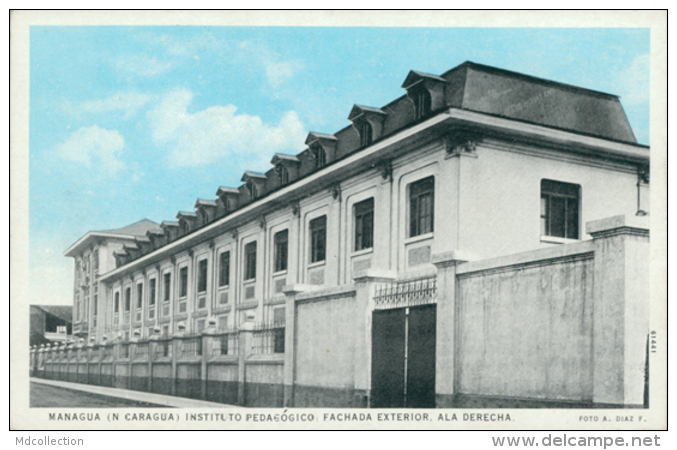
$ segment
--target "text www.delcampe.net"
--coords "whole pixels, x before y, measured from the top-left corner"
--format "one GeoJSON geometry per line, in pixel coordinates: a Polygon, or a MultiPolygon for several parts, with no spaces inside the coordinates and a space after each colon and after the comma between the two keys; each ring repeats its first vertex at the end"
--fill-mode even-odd
{"type": "Polygon", "coordinates": [[[660,446],[658,434],[653,437],[613,437],[607,436],[603,437],[595,436],[574,436],[565,434],[561,435],[553,435],[549,434],[543,438],[519,436],[509,437],[492,437],[492,442],[495,447],[560,447],[600,447],[605,449],[612,447],[639,447],[660,446]]]}

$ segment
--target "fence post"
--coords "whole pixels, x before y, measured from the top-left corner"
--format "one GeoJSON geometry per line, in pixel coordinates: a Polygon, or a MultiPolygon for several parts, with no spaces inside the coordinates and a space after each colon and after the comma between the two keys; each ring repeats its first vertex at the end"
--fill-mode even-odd
{"type": "Polygon", "coordinates": [[[207,327],[202,332],[202,339],[201,346],[202,344],[201,372],[202,394],[202,398],[206,400],[208,399],[208,392],[207,388],[208,380],[208,364],[209,356],[214,346],[214,341],[213,337],[216,332],[216,321],[213,317],[207,320],[207,327]]]}
{"type": "Polygon", "coordinates": [[[373,302],[374,291],[378,283],[391,282],[397,278],[393,272],[374,269],[367,269],[353,274],[353,279],[356,291],[355,312],[355,328],[356,326],[354,369],[355,376],[353,406],[362,408],[369,407],[371,402],[371,379],[372,349],[372,315],[374,307],[373,302]]]}
{"type": "Polygon", "coordinates": [[[38,373],[39,375],[40,370],[44,365],[44,344],[41,344],[39,348],[37,350],[37,368],[36,373],[38,373]]]}
{"type": "Polygon", "coordinates": [[[171,380],[171,395],[176,396],[177,394],[178,370],[178,366],[177,361],[181,354],[182,338],[185,333],[185,323],[181,322],[177,324],[177,331],[172,337],[172,356],[171,363],[172,361],[171,380]]]}
{"type": "Polygon", "coordinates": [[[157,341],[160,337],[160,328],[156,326],[150,329],[151,334],[149,338],[148,349],[148,379],[147,384],[148,388],[148,392],[153,392],[153,361],[156,354],[158,345],[157,341]]]}
{"type": "Polygon", "coordinates": [[[432,261],[437,268],[437,286],[438,292],[436,314],[436,342],[435,395],[437,407],[450,408],[455,406],[455,396],[457,392],[456,368],[456,342],[455,337],[457,325],[456,305],[457,285],[456,273],[458,265],[471,260],[471,256],[461,251],[457,250],[433,255],[432,261]]]}
{"type": "Polygon", "coordinates": [[[129,344],[128,372],[128,384],[127,389],[132,389],[133,382],[134,376],[134,360],[136,359],[137,353],[138,342],[140,338],[140,332],[138,329],[133,331],[132,336],[130,339],[129,344]]]}
{"type": "Polygon", "coordinates": [[[104,385],[103,376],[103,362],[105,358],[106,349],[107,341],[107,336],[103,335],[100,343],[98,371],[99,377],[99,385],[104,385]]]}
{"type": "Polygon", "coordinates": [[[56,352],[57,358],[57,363],[58,373],[56,376],[58,381],[62,379],[62,374],[61,376],[62,370],[63,356],[65,352],[65,347],[66,345],[64,340],[57,348],[56,352]]]}
{"type": "Polygon", "coordinates": [[[255,316],[248,311],[245,321],[241,326],[239,330],[239,336],[238,340],[239,344],[238,359],[238,405],[242,406],[246,406],[246,392],[245,388],[246,380],[246,360],[252,353],[252,333],[254,326],[254,320],[255,316]]]}
{"type": "Polygon", "coordinates": [[[285,344],[284,367],[284,376],[283,380],[284,392],[284,396],[283,403],[284,407],[294,407],[294,393],[296,354],[295,343],[296,329],[296,295],[309,290],[313,287],[306,285],[297,284],[295,285],[287,285],[282,288],[283,292],[286,296],[285,311],[285,344]]]}
{"type": "Polygon", "coordinates": [[[88,344],[87,342],[86,357],[86,384],[93,384],[90,379],[90,366],[92,358],[93,349],[95,345],[95,340],[92,336],[91,338],[90,336],[88,344]]]}
{"type": "Polygon", "coordinates": [[[646,359],[646,338],[649,333],[649,321],[650,281],[649,277],[650,257],[648,217],[625,216],[621,215],[587,223],[587,232],[592,235],[595,247],[594,268],[593,349],[593,402],[597,404],[632,406],[642,406],[644,402],[644,371],[646,359]]]}
{"type": "Polygon", "coordinates": [[[30,347],[29,345],[29,353],[30,357],[29,364],[29,376],[33,377],[36,371],[35,368],[36,354],[34,348],[35,347],[31,345],[30,347]]]}

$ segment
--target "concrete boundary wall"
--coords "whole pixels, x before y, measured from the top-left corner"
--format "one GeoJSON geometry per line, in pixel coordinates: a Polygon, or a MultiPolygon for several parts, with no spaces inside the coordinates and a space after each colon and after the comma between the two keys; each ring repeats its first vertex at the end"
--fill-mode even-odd
{"type": "MultiPolygon", "coordinates": [[[[437,310],[436,339],[435,395],[437,407],[647,407],[648,389],[645,376],[648,370],[647,341],[649,330],[649,243],[648,218],[616,216],[586,224],[590,240],[473,262],[472,253],[460,249],[431,255],[437,273],[430,278],[437,310]]],[[[282,334],[245,322],[240,330],[218,333],[212,320],[199,336],[153,337],[149,340],[90,345],[70,343],[31,349],[31,377],[115,387],[247,406],[270,407],[369,407],[371,394],[372,319],[378,287],[403,284],[392,272],[370,268],[352,274],[354,284],[325,288],[307,285],[284,286],[286,320],[282,334]],[[283,340],[283,354],[279,345],[261,345],[262,332],[283,340]]]]}
{"type": "Polygon", "coordinates": [[[648,358],[646,344],[649,331],[649,234],[647,218],[616,216],[586,224],[591,240],[479,261],[471,261],[472,255],[459,251],[433,255],[433,261],[438,268],[438,302],[436,388],[437,405],[443,407],[646,407],[648,358]]]}

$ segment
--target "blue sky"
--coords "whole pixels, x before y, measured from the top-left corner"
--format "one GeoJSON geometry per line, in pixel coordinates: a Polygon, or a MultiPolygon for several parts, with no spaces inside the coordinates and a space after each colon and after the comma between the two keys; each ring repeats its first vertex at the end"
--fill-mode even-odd
{"type": "Polygon", "coordinates": [[[619,95],[639,143],[649,144],[649,29],[406,28],[166,27],[96,27],[30,27],[30,250],[31,304],[71,304],[73,263],[62,252],[88,231],[117,228],[142,219],[173,220],[178,210],[191,210],[197,198],[212,199],[219,185],[238,187],[244,169],[266,171],[274,152],[300,153],[308,131],[332,133],[348,125],[347,116],[354,103],[380,107],[404,93],[400,86],[410,69],[439,74],[467,60],[619,95]]]}

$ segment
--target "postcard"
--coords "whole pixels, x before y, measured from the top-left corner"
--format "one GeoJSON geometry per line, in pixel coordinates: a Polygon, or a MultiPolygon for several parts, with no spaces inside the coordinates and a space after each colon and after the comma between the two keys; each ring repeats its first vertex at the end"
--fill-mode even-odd
{"type": "Polygon", "coordinates": [[[667,428],[667,230],[666,13],[658,11],[421,12],[15,11],[11,15],[11,429],[20,430],[436,429],[445,430],[663,430],[667,428]]]}

